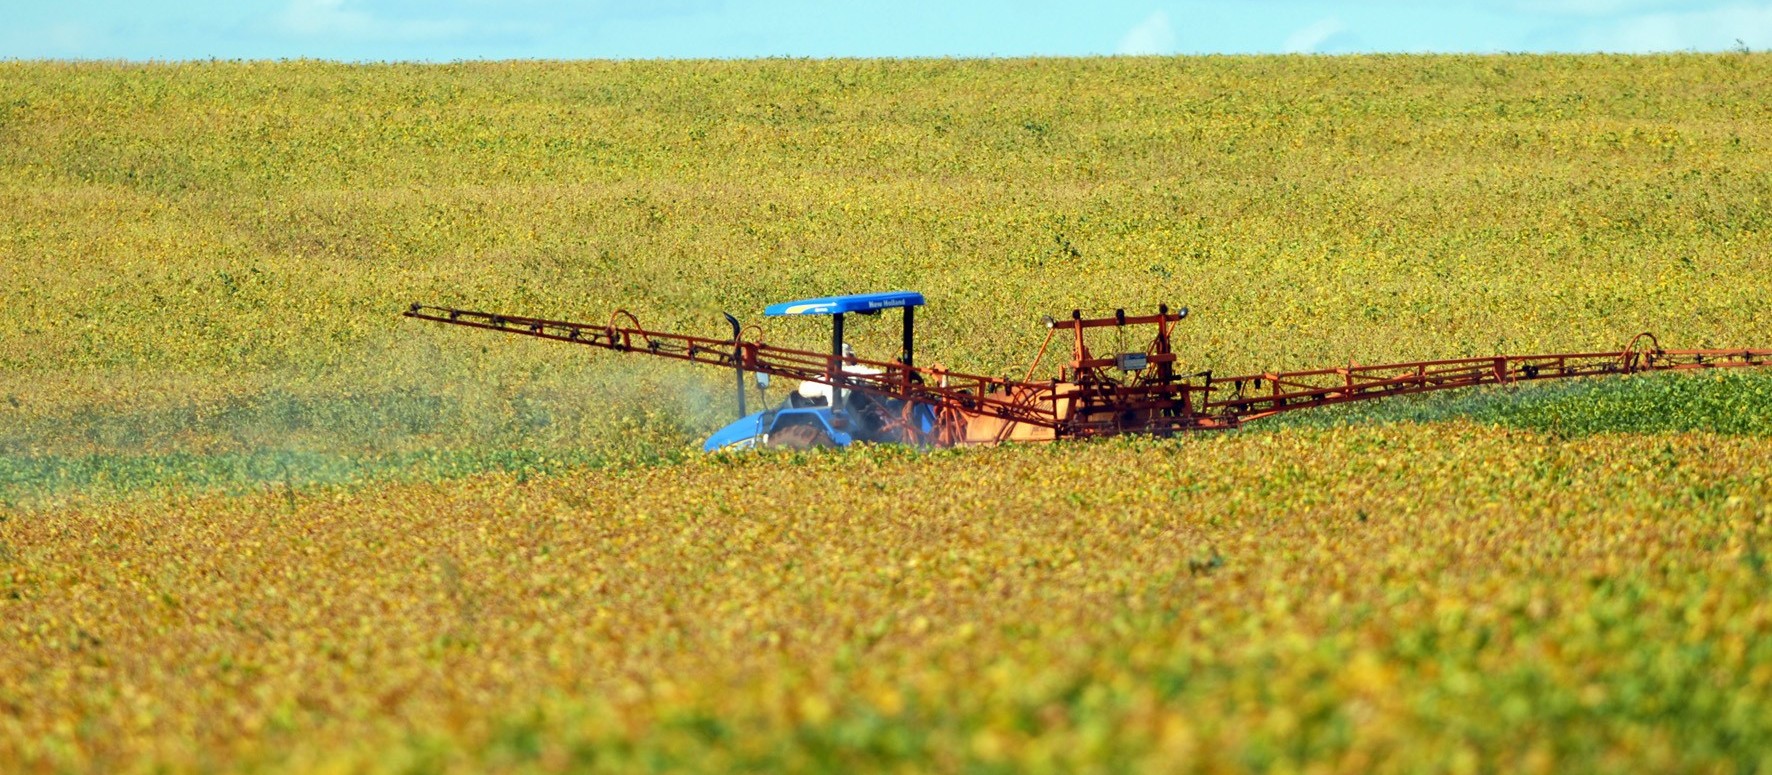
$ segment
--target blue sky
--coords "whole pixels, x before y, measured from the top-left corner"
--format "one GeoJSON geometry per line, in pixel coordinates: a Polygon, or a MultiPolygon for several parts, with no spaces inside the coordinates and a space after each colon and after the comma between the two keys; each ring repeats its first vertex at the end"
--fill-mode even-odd
{"type": "Polygon", "coordinates": [[[502,58],[868,57],[989,56],[1289,52],[1711,51],[1772,48],[1772,0],[1099,0],[891,0],[262,0],[0,0],[0,58],[82,58],[169,59],[309,57],[348,60],[440,60],[502,58]]]}

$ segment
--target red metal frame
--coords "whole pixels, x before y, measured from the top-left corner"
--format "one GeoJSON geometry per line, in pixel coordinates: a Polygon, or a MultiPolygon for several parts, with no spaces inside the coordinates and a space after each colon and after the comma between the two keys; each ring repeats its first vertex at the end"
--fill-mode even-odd
{"type": "Polygon", "coordinates": [[[1076,310],[1068,320],[1048,320],[1049,333],[1025,378],[1017,380],[771,346],[756,339],[725,340],[645,330],[631,313],[618,309],[604,326],[413,304],[404,314],[413,318],[763,373],[776,377],[820,383],[932,407],[937,415],[936,430],[918,441],[939,445],[1107,436],[1127,433],[1160,434],[1228,428],[1286,411],[1473,386],[1639,372],[1772,366],[1772,349],[1664,350],[1651,333],[1638,334],[1622,351],[1480,357],[1344,367],[1214,378],[1210,372],[1177,376],[1171,342],[1174,325],[1187,315],[1161,306],[1155,315],[1129,316],[1119,309],[1110,317],[1085,318],[1076,310]],[[1153,325],[1157,332],[1142,352],[1097,358],[1086,342],[1087,330],[1153,325]],[[1067,330],[1072,341],[1072,362],[1047,382],[1032,379],[1053,339],[1067,330]],[[1122,355],[1130,355],[1137,369],[1121,370],[1122,355]],[[879,373],[844,372],[855,366],[869,367],[879,373]]]}

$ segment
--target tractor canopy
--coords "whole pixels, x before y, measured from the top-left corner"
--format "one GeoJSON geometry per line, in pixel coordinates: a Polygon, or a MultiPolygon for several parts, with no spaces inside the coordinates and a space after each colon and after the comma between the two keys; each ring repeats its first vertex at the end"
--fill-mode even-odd
{"type": "Polygon", "coordinates": [[[847,313],[871,313],[885,309],[922,306],[925,302],[921,293],[907,291],[884,292],[814,298],[778,303],[766,307],[765,314],[769,316],[808,315],[839,315],[847,313]]]}

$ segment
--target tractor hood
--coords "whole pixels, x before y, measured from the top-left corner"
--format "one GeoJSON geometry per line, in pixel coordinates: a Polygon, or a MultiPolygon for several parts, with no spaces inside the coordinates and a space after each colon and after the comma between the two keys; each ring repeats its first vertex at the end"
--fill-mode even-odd
{"type": "Polygon", "coordinates": [[[747,415],[722,428],[707,439],[703,446],[703,451],[709,452],[721,449],[747,449],[760,443],[762,412],[747,415]]]}

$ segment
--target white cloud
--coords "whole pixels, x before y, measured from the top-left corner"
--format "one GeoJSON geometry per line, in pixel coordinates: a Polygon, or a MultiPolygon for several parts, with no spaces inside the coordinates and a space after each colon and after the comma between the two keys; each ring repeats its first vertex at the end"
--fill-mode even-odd
{"type": "Polygon", "coordinates": [[[382,19],[366,12],[346,8],[346,0],[291,0],[278,19],[284,30],[303,36],[387,40],[423,40],[455,37],[473,31],[474,26],[464,21],[417,19],[382,19]]]}
{"type": "Polygon", "coordinates": [[[1676,8],[1690,3],[1690,0],[1508,0],[1500,4],[1512,12],[1534,15],[1553,15],[1603,17],[1616,17],[1624,14],[1648,12],[1668,8],[1676,8]]]}
{"type": "Polygon", "coordinates": [[[1122,37],[1116,51],[1122,55],[1155,55],[1175,53],[1177,37],[1166,12],[1158,10],[1133,27],[1122,37]]]}
{"type": "Polygon", "coordinates": [[[1284,51],[1288,53],[1310,53],[1319,51],[1324,44],[1347,30],[1346,24],[1335,18],[1326,18],[1313,23],[1292,33],[1286,39],[1283,45],[1284,51]]]}
{"type": "Polygon", "coordinates": [[[366,13],[347,10],[343,7],[343,0],[292,0],[280,17],[283,26],[290,31],[306,35],[332,35],[337,34],[360,35],[374,28],[374,20],[366,13]]]}
{"type": "Polygon", "coordinates": [[[1694,50],[1716,51],[1732,49],[1741,44],[1754,49],[1772,48],[1772,3],[1762,2],[1755,4],[1738,4],[1710,10],[1645,14],[1591,27],[1583,32],[1583,49],[1630,53],[1694,50]]]}
{"type": "Polygon", "coordinates": [[[39,39],[39,43],[46,46],[49,50],[77,56],[85,55],[96,50],[102,50],[105,36],[99,31],[86,24],[69,22],[50,24],[39,39]]]}

